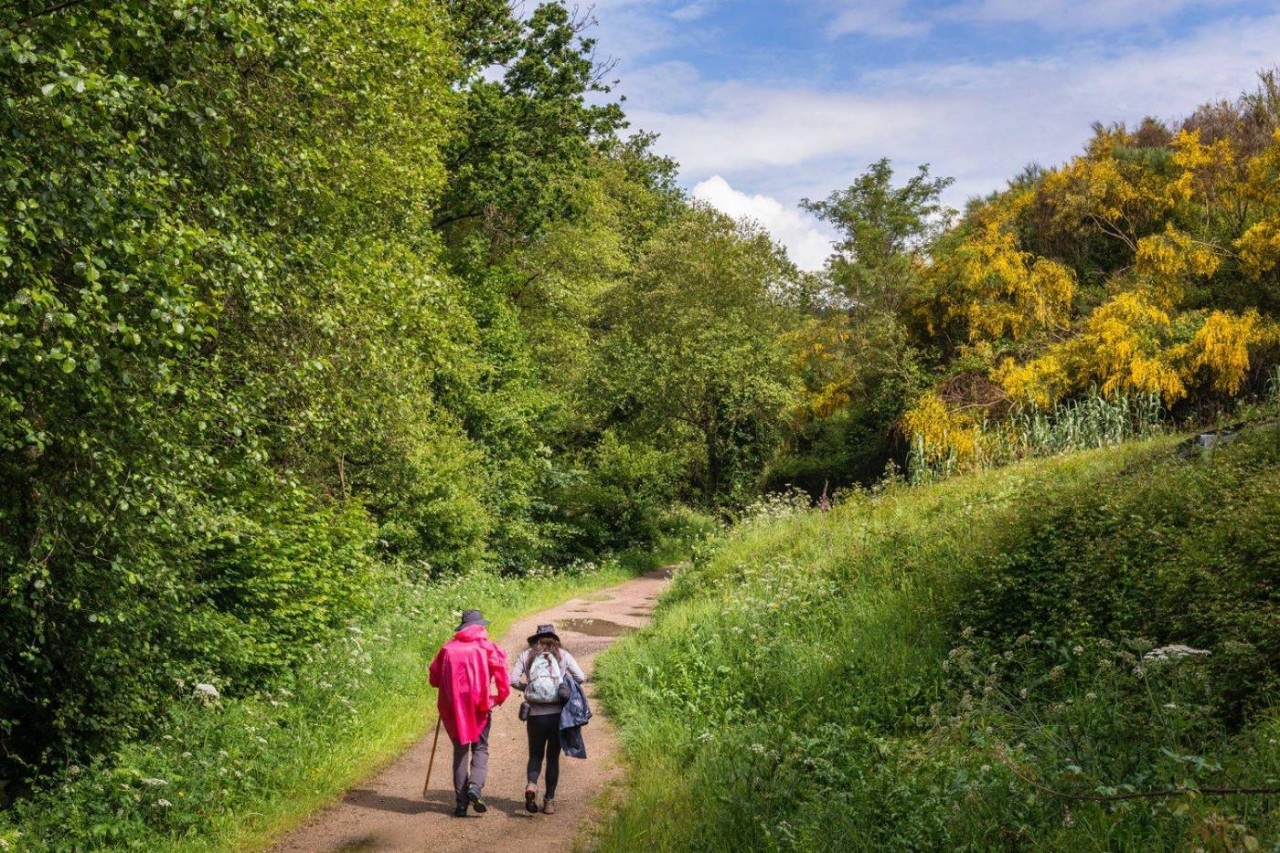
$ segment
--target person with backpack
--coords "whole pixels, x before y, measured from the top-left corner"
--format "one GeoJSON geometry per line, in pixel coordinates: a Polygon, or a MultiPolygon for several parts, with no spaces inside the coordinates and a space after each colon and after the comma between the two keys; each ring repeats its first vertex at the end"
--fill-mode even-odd
{"type": "Polygon", "coordinates": [[[489,623],[478,610],[466,610],[453,638],[440,649],[429,667],[429,684],[438,689],[437,706],[441,722],[453,745],[453,762],[455,801],[454,817],[466,817],[469,805],[480,815],[488,809],[481,796],[487,776],[492,709],[502,704],[510,694],[506,653],[487,636],[486,627],[489,623]]]}
{"type": "Polygon", "coordinates": [[[562,649],[554,624],[541,624],[528,640],[529,647],[518,658],[512,668],[509,678],[514,687],[525,694],[520,717],[526,721],[529,750],[525,804],[529,813],[537,812],[537,785],[545,757],[546,781],[542,812],[549,815],[555,813],[554,802],[559,773],[561,713],[569,697],[566,675],[579,685],[585,681],[585,675],[570,653],[562,649]]]}

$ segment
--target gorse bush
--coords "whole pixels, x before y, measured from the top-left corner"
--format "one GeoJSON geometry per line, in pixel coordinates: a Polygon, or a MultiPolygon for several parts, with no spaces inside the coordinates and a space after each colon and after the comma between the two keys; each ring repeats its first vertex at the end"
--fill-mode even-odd
{"type": "Polygon", "coordinates": [[[829,512],[797,512],[743,526],[678,576],[653,627],[610,651],[600,663],[604,700],[619,719],[635,776],[620,813],[604,833],[604,844],[619,849],[989,849],[993,846],[1074,849],[1252,846],[1280,836],[1273,805],[1265,796],[1197,794],[1203,789],[1280,788],[1280,750],[1276,735],[1277,627],[1273,577],[1280,442],[1275,431],[1257,431],[1247,440],[1189,460],[1175,453],[1171,439],[1019,465],[914,489],[899,486],[848,496],[829,512]]]}

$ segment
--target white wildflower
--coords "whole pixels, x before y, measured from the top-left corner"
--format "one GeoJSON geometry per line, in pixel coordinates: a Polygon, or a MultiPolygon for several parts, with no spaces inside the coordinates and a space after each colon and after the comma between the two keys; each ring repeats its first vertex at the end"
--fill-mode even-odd
{"type": "Polygon", "coordinates": [[[155,806],[162,808],[168,808],[172,806],[172,803],[166,799],[162,798],[156,801],[155,806]]]}
{"type": "Polygon", "coordinates": [[[195,693],[207,697],[211,699],[215,699],[219,698],[219,692],[213,685],[205,683],[197,683],[194,689],[195,693]]]}
{"type": "Polygon", "coordinates": [[[987,774],[991,771],[991,767],[989,764],[985,764],[980,767],[980,772],[983,774],[987,774]]]}
{"type": "Polygon", "coordinates": [[[704,731],[697,738],[699,741],[704,743],[709,742],[714,739],[714,735],[710,732],[704,731]]]}
{"type": "Polygon", "coordinates": [[[1084,650],[1083,646],[1077,644],[1077,645],[1073,646],[1072,652],[1077,655],[1083,654],[1084,650]]]}
{"type": "Polygon", "coordinates": [[[1097,701],[1097,694],[1093,692],[1086,693],[1084,698],[1088,701],[1097,701]]]}
{"type": "Polygon", "coordinates": [[[163,786],[168,784],[166,780],[155,778],[144,778],[140,780],[145,785],[154,787],[157,786],[163,786]]]}
{"type": "Polygon", "coordinates": [[[1191,656],[1208,656],[1212,653],[1208,650],[1196,649],[1187,645],[1175,644],[1152,649],[1144,655],[1143,659],[1147,661],[1159,661],[1174,660],[1191,656]]]}
{"type": "Polygon", "coordinates": [[[758,743],[753,743],[750,747],[751,751],[760,754],[764,753],[765,748],[762,744],[758,743]]]}

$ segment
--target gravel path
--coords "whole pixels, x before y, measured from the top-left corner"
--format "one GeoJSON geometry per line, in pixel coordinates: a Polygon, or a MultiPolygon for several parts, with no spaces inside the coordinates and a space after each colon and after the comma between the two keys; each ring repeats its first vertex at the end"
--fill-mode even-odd
{"type": "MultiPolygon", "coordinates": [[[[531,814],[523,809],[524,769],[528,754],[524,726],[516,717],[520,694],[513,692],[512,698],[494,712],[489,773],[484,796],[489,811],[463,819],[452,818],[451,749],[446,735],[441,736],[428,795],[422,797],[422,785],[431,745],[431,734],[409,749],[377,776],[346,792],[338,802],[318,813],[273,849],[282,853],[325,851],[520,851],[524,853],[564,853],[583,843],[588,828],[602,817],[603,793],[622,776],[615,730],[596,702],[592,702],[593,718],[584,731],[589,758],[584,761],[562,757],[555,815],[531,814]]],[[[555,622],[563,644],[591,676],[596,655],[622,634],[646,624],[671,571],[662,569],[628,582],[572,600],[521,620],[500,640],[511,659],[526,647],[526,639],[540,623],[555,622]]],[[[586,694],[594,696],[589,677],[586,694]]]]}

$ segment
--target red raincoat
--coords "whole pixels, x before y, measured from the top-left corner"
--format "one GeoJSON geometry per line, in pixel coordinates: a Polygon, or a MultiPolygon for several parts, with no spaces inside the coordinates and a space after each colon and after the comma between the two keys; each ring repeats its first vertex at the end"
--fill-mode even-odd
{"type": "Polygon", "coordinates": [[[437,707],[446,732],[456,744],[469,744],[478,741],[492,708],[503,703],[510,694],[506,654],[488,637],[484,625],[474,624],[461,629],[440,650],[429,667],[429,683],[438,689],[437,707]],[[491,693],[490,680],[496,684],[496,694],[491,693]]]}

